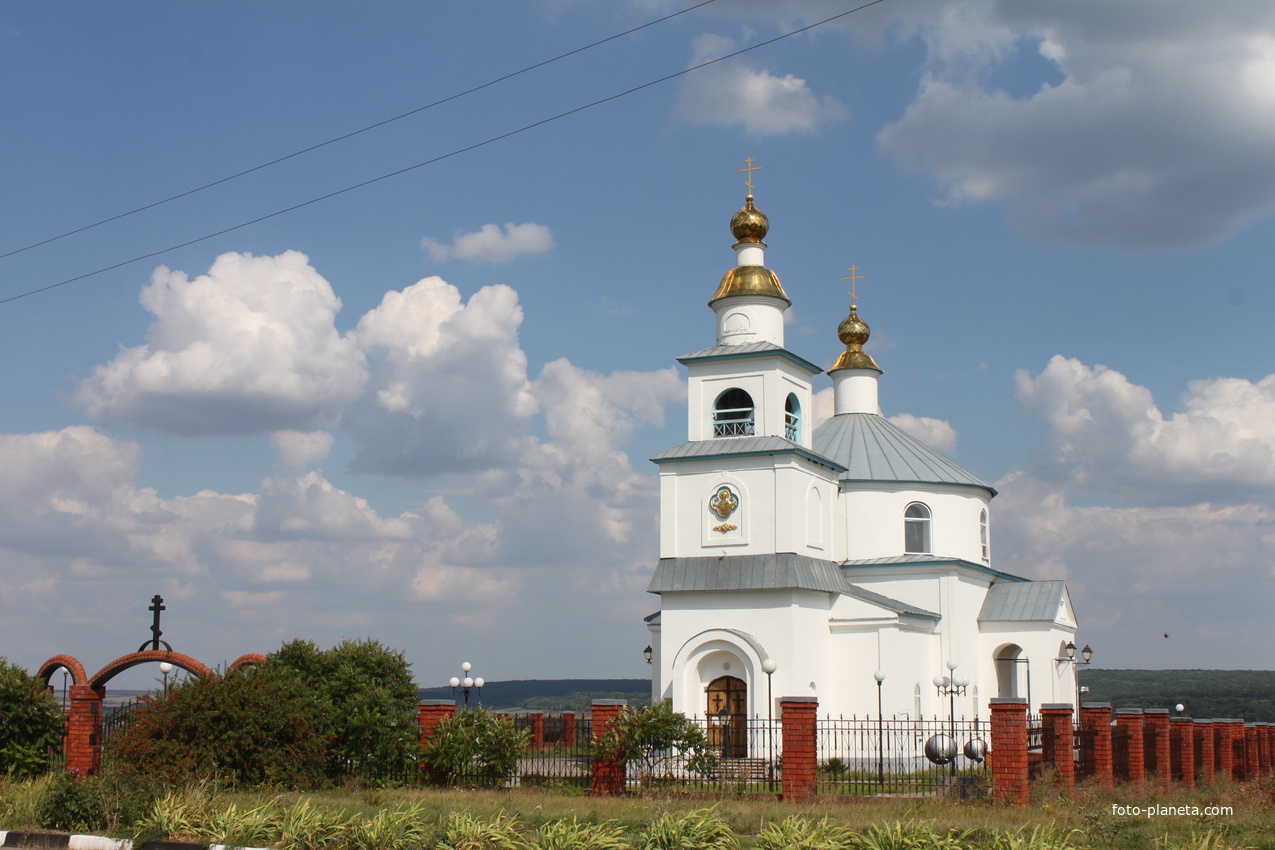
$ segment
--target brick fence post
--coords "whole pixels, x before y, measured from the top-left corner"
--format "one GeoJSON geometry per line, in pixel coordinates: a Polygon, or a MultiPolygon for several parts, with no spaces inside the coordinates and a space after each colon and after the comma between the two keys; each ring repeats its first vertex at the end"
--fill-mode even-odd
{"type": "Polygon", "coordinates": [[[1173,748],[1177,755],[1176,760],[1177,768],[1174,772],[1174,778],[1180,782],[1186,789],[1194,789],[1196,785],[1195,744],[1195,723],[1190,717],[1177,717],[1171,719],[1171,740],[1173,748]]]}
{"type": "Polygon", "coordinates": [[[1216,738],[1214,724],[1211,719],[1196,719],[1194,723],[1196,727],[1196,733],[1200,741],[1198,766],[1200,782],[1208,787],[1215,781],[1217,751],[1215,746],[1216,738]]]}
{"type": "Polygon", "coordinates": [[[1143,711],[1145,730],[1153,736],[1155,765],[1154,772],[1158,784],[1165,793],[1172,788],[1171,746],[1170,729],[1170,711],[1165,708],[1148,708],[1143,711]]]}
{"type": "Polygon", "coordinates": [[[1258,746],[1258,732],[1255,724],[1251,723],[1244,724],[1245,757],[1244,762],[1245,766],[1244,779],[1254,779],[1259,775],[1260,765],[1258,746]]]}
{"type": "MultiPolygon", "coordinates": [[[[445,719],[456,717],[457,705],[455,701],[437,700],[423,700],[419,703],[418,712],[419,741],[422,748],[428,745],[440,723],[445,719]]],[[[429,771],[428,763],[422,759],[419,766],[422,775],[428,775],[429,771]]]]}
{"type": "Polygon", "coordinates": [[[534,750],[542,750],[544,747],[544,716],[543,712],[532,712],[529,716],[530,720],[531,736],[530,747],[534,750]]]}
{"type": "Polygon", "coordinates": [[[1116,708],[1116,725],[1126,732],[1125,740],[1127,745],[1126,763],[1128,767],[1128,779],[1131,784],[1140,786],[1145,784],[1145,750],[1143,709],[1139,708],[1116,708]]]}
{"type": "Polygon", "coordinates": [[[69,711],[66,726],[66,770],[72,773],[85,776],[96,775],[99,771],[101,759],[102,709],[105,694],[105,687],[94,688],[86,683],[69,686],[69,711]]]}
{"type": "Polygon", "coordinates": [[[1259,776],[1268,776],[1272,771],[1272,753],[1270,747],[1270,722],[1259,721],[1254,724],[1257,732],[1257,745],[1259,776]]]}
{"type": "Polygon", "coordinates": [[[562,716],[563,732],[563,744],[566,749],[575,749],[577,741],[576,712],[563,712],[562,716]]]}
{"type": "Polygon", "coordinates": [[[991,698],[989,705],[991,712],[991,739],[988,760],[992,775],[993,797],[996,802],[1025,805],[1029,802],[1029,774],[1027,720],[1027,704],[1024,698],[991,698]]]}
{"type": "Polygon", "coordinates": [[[1217,737],[1216,746],[1218,751],[1217,768],[1218,777],[1225,781],[1233,781],[1235,777],[1235,746],[1234,737],[1235,731],[1233,721],[1229,719],[1215,719],[1215,726],[1217,730],[1217,737]]]}
{"type": "Polygon", "coordinates": [[[1081,711],[1083,725],[1092,737],[1092,765],[1087,764],[1085,772],[1102,785],[1111,785],[1114,781],[1112,747],[1111,720],[1111,703],[1101,702],[1083,703],[1081,711]]]}
{"type": "Polygon", "coordinates": [[[1075,778],[1073,707],[1071,703],[1056,703],[1041,705],[1042,729],[1042,745],[1044,750],[1045,762],[1053,764],[1058,783],[1069,789],[1074,788],[1075,778]]]}
{"type": "MultiPolygon", "coordinates": [[[[624,793],[626,776],[626,762],[623,758],[612,759],[604,761],[596,758],[592,760],[590,792],[591,796],[617,796],[624,793]]],[[[606,736],[614,721],[627,707],[627,700],[600,699],[592,701],[591,731],[593,740],[597,742],[606,736]]]]}
{"type": "Polygon", "coordinates": [[[782,800],[792,802],[804,802],[814,796],[817,776],[817,718],[818,702],[816,697],[781,697],[780,704],[782,754],[782,800]]]}

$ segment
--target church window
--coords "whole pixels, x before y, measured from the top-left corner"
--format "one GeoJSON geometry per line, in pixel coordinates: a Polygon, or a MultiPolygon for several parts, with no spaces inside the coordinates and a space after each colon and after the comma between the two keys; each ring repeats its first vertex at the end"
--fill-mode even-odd
{"type": "Polygon", "coordinates": [[[912,554],[931,554],[931,513],[929,508],[921,503],[912,503],[905,509],[905,553],[912,554]]]}
{"type": "Polygon", "coordinates": [[[986,510],[982,510],[980,516],[980,528],[981,556],[983,561],[989,561],[989,541],[988,514],[986,510]]]}
{"type": "Polygon", "coordinates": [[[734,388],[723,392],[715,403],[713,413],[713,437],[752,436],[755,432],[754,418],[755,408],[750,395],[742,389],[734,388]]]}
{"type": "Polygon", "coordinates": [[[800,429],[801,419],[800,404],[795,394],[790,393],[787,397],[785,404],[785,436],[789,441],[799,442],[801,434],[800,429]]]}

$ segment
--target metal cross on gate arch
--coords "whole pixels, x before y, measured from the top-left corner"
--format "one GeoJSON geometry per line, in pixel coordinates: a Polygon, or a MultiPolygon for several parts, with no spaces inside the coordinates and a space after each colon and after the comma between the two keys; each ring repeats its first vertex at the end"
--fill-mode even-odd
{"type": "Polygon", "coordinates": [[[138,651],[145,651],[148,646],[153,650],[159,650],[161,645],[169,652],[173,651],[171,646],[168,642],[161,640],[162,631],[160,627],[161,612],[167,608],[163,604],[163,597],[156,593],[151,600],[152,605],[147,609],[154,612],[153,622],[150,628],[153,635],[152,639],[143,642],[138,651]]]}

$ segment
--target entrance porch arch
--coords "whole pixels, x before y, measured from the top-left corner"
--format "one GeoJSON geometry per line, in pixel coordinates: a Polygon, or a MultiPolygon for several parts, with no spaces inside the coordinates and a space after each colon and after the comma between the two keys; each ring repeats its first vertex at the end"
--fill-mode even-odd
{"type": "Polygon", "coordinates": [[[710,629],[699,633],[687,640],[675,653],[672,666],[673,697],[674,709],[689,716],[709,716],[706,695],[711,684],[722,677],[730,677],[743,683],[743,696],[737,697],[731,713],[742,703],[741,717],[766,717],[764,677],[761,664],[768,655],[758,640],[749,634],[733,629],[710,629]]]}
{"type": "Polygon", "coordinates": [[[998,647],[993,656],[997,685],[997,694],[999,698],[1026,698],[1030,701],[1030,671],[1028,659],[1024,656],[1022,647],[1017,644],[1009,643],[998,647]]]}

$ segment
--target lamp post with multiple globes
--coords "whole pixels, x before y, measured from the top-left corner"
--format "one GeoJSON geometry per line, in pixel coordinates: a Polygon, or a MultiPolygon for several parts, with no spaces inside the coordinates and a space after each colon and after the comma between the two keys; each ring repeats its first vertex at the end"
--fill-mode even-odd
{"type": "Polygon", "coordinates": [[[464,677],[452,677],[449,681],[454,697],[459,689],[463,695],[465,708],[468,709],[471,689],[475,690],[479,696],[485,681],[480,677],[474,678],[469,676],[473,666],[467,661],[462,663],[461,667],[464,677]]]}
{"type": "Polygon", "coordinates": [[[957,746],[956,741],[954,705],[955,696],[964,695],[970,683],[969,679],[965,677],[957,677],[954,672],[958,665],[955,660],[949,659],[946,663],[950,676],[939,675],[934,677],[933,682],[939,695],[949,697],[949,741],[943,744],[944,756],[949,760],[951,776],[956,776],[956,760],[957,746]]]}

